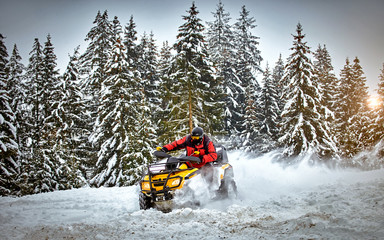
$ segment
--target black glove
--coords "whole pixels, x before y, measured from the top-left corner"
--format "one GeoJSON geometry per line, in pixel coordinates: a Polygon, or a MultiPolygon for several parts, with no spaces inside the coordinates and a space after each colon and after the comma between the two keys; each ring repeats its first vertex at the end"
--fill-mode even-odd
{"type": "Polygon", "coordinates": [[[168,149],[164,147],[160,150],[164,152],[168,152],[168,149]]]}

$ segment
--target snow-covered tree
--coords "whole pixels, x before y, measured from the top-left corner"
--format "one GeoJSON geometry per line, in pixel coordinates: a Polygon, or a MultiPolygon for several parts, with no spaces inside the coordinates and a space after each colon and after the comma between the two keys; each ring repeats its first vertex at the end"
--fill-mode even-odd
{"type": "Polygon", "coordinates": [[[198,18],[198,12],[194,2],[188,12],[188,16],[183,16],[184,24],[179,27],[179,32],[174,47],[177,53],[173,62],[170,78],[176,80],[172,86],[170,93],[173,95],[170,97],[171,101],[169,106],[170,113],[167,131],[172,132],[175,137],[184,135],[190,132],[194,126],[200,126],[204,128],[206,132],[213,132],[222,115],[222,106],[217,106],[223,103],[216,101],[216,94],[221,95],[215,92],[218,86],[213,74],[207,53],[207,47],[203,33],[204,27],[201,23],[201,19],[198,18]]]}
{"type": "Polygon", "coordinates": [[[244,125],[244,129],[239,135],[241,143],[239,146],[243,150],[251,152],[255,152],[260,150],[262,142],[260,131],[261,125],[261,110],[259,101],[260,93],[258,87],[259,87],[258,83],[251,81],[247,86],[245,92],[246,96],[245,100],[244,125]]]}
{"type": "Polygon", "coordinates": [[[238,104],[234,98],[237,94],[238,87],[240,84],[239,80],[236,75],[234,68],[235,58],[235,52],[234,33],[230,24],[230,14],[225,11],[223,2],[219,1],[216,11],[212,13],[214,17],[214,21],[211,22],[207,22],[208,27],[206,32],[208,47],[208,51],[210,58],[214,64],[216,69],[216,74],[219,81],[220,91],[224,93],[224,98],[220,100],[225,102],[224,119],[224,125],[222,130],[226,132],[226,135],[233,132],[234,119],[232,113],[238,104]]]}
{"type": "MultiPolygon", "coordinates": [[[[108,13],[106,10],[102,15],[99,10],[93,23],[94,25],[88,33],[85,40],[90,42],[89,43],[86,50],[80,57],[80,62],[82,66],[80,71],[82,75],[80,84],[83,95],[83,100],[86,107],[83,111],[83,118],[86,122],[84,129],[84,134],[88,134],[88,137],[94,130],[95,123],[98,116],[98,109],[102,100],[100,98],[101,84],[106,78],[106,70],[105,66],[108,60],[109,55],[108,55],[111,50],[116,39],[114,32],[113,24],[108,20],[108,13]]],[[[100,149],[100,145],[91,145],[87,143],[86,149],[89,149],[90,158],[88,162],[88,166],[94,166],[97,158],[97,153],[100,149]]]]}
{"type": "Polygon", "coordinates": [[[96,123],[95,130],[91,137],[92,141],[101,146],[98,155],[95,174],[90,183],[94,186],[120,186],[133,184],[141,173],[137,169],[142,167],[150,157],[149,153],[155,145],[153,137],[153,130],[149,128],[153,125],[147,120],[151,117],[149,111],[143,115],[143,105],[141,104],[144,98],[143,87],[139,78],[135,77],[138,75],[133,68],[128,65],[126,54],[126,49],[121,41],[117,40],[106,67],[106,71],[108,75],[102,85],[101,97],[102,101],[98,110],[99,114],[96,123]],[[139,144],[141,146],[140,150],[136,149],[139,144]]]}
{"type": "Polygon", "coordinates": [[[346,63],[341,71],[340,78],[340,92],[338,101],[337,118],[337,137],[343,156],[350,158],[354,156],[357,153],[364,149],[367,143],[367,132],[369,131],[368,127],[371,121],[368,112],[367,103],[368,93],[365,76],[359,63],[359,59],[356,57],[352,66],[347,57],[346,63]]]}
{"type": "Polygon", "coordinates": [[[49,158],[56,162],[55,153],[52,146],[56,144],[56,135],[58,123],[56,118],[54,116],[55,104],[61,101],[61,93],[57,91],[57,87],[60,82],[59,77],[59,73],[57,69],[57,58],[54,52],[54,48],[51,40],[51,36],[47,35],[47,40],[44,45],[43,54],[43,80],[42,93],[41,97],[43,101],[42,100],[43,113],[43,128],[41,132],[41,145],[45,154],[47,154],[47,158],[49,158]]]}
{"type": "Polygon", "coordinates": [[[335,75],[333,65],[332,67],[331,58],[327,49],[325,45],[321,48],[320,44],[314,54],[315,59],[314,64],[314,75],[318,82],[321,88],[322,98],[322,102],[330,111],[334,112],[336,107],[337,96],[339,91],[339,82],[335,75]]]}
{"type": "Polygon", "coordinates": [[[284,77],[285,71],[284,66],[284,62],[282,58],[282,56],[280,53],[278,61],[275,64],[272,74],[272,79],[276,87],[276,91],[278,94],[278,105],[281,113],[282,109],[283,110],[285,103],[283,100],[282,96],[284,88],[289,84],[285,82],[284,81],[284,77]]]}
{"type": "Polygon", "coordinates": [[[159,137],[159,143],[162,145],[174,140],[174,134],[168,131],[168,119],[170,115],[170,108],[167,108],[171,102],[172,98],[172,94],[171,90],[175,80],[170,78],[170,74],[173,56],[172,53],[172,47],[168,45],[168,41],[165,41],[160,51],[160,57],[158,63],[157,69],[161,84],[159,87],[160,95],[162,96],[160,106],[161,111],[159,114],[159,118],[157,122],[158,125],[157,134],[159,137]]]}
{"type": "Polygon", "coordinates": [[[140,73],[142,79],[142,83],[144,87],[144,92],[150,108],[154,122],[157,122],[159,119],[161,100],[161,93],[159,87],[161,85],[160,81],[160,77],[157,70],[158,62],[157,58],[158,54],[156,45],[153,33],[148,36],[145,32],[141,39],[141,41],[138,47],[139,51],[139,60],[137,69],[140,73]]]}
{"type": "Polygon", "coordinates": [[[128,62],[131,67],[136,68],[137,68],[137,64],[139,57],[138,48],[136,43],[138,39],[137,37],[136,24],[134,21],[133,16],[131,16],[129,22],[125,27],[124,34],[124,40],[123,42],[126,49],[127,62],[128,62]]]}
{"type": "MultiPolygon", "coordinates": [[[[249,118],[249,116],[245,117],[247,105],[251,102],[258,104],[258,98],[260,95],[260,87],[256,78],[256,74],[262,72],[260,65],[262,58],[260,54],[258,38],[252,34],[251,30],[256,27],[254,18],[249,16],[250,12],[243,5],[240,12],[240,16],[235,24],[235,32],[236,56],[235,63],[236,75],[239,81],[233,83],[236,87],[233,92],[235,93],[234,100],[236,103],[235,109],[230,110],[232,111],[234,134],[231,137],[238,135],[245,136],[249,135],[248,131],[254,131],[251,129],[246,129],[245,118],[249,118]],[[252,91],[247,93],[247,90],[252,91]]],[[[235,139],[235,144],[241,145],[241,143],[236,143],[235,139]]],[[[253,106],[258,108],[260,106],[253,106]]]]}
{"type": "Polygon", "coordinates": [[[261,138],[263,141],[262,151],[267,151],[273,149],[276,145],[278,139],[279,129],[279,121],[278,117],[280,116],[279,99],[280,97],[278,92],[278,82],[274,80],[270,72],[268,64],[263,74],[264,76],[262,82],[263,87],[262,87],[260,99],[260,107],[262,115],[261,118],[262,120],[260,130],[261,138]]]}
{"type": "Polygon", "coordinates": [[[122,26],[117,16],[115,16],[113,21],[112,22],[112,33],[114,37],[113,40],[114,45],[118,39],[121,39],[123,33],[122,26]]]}
{"type": "Polygon", "coordinates": [[[32,149],[27,168],[28,176],[28,181],[32,189],[29,189],[34,193],[46,192],[59,189],[59,177],[57,171],[59,164],[53,147],[55,143],[56,122],[55,122],[52,114],[54,102],[58,100],[54,94],[58,80],[58,74],[56,58],[50,35],[48,35],[43,50],[37,38],[35,42],[33,49],[30,54],[30,62],[28,68],[28,75],[31,82],[33,102],[32,105],[32,121],[35,129],[32,136],[32,149]]]}
{"type": "Polygon", "coordinates": [[[327,125],[327,128],[331,129],[330,133],[332,138],[338,146],[335,131],[336,133],[337,129],[335,122],[335,112],[337,109],[337,105],[339,94],[339,86],[340,88],[339,80],[336,78],[329,53],[325,45],[321,48],[320,44],[314,54],[315,59],[314,64],[314,78],[318,85],[321,92],[321,104],[324,105],[323,112],[321,113],[324,119],[324,124],[327,125]]]}
{"type": "Polygon", "coordinates": [[[372,142],[375,144],[384,139],[384,63],[379,76],[379,80],[377,92],[379,96],[379,105],[376,111],[376,117],[374,125],[374,129],[372,135],[372,142]]]}
{"type": "Polygon", "coordinates": [[[60,182],[59,189],[67,189],[79,187],[85,185],[85,171],[84,166],[88,156],[87,151],[84,147],[87,140],[83,134],[83,126],[85,126],[85,122],[82,116],[82,110],[84,109],[81,91],[79,85],[79,53],[78,51],[79,47],[77,47],[72,55],[63,76],[57,84],[56,88],[52,94],[56,98],[52,105],[52,119],[54,120],[56,128],[55,135],[55,141],[53,148],[57,160],[60,164],[57,171],[60,176],[59,182],[60,182]]]}
{"type": "Polygon", "coordinates": [[[15,125],[16,121],[15,113],[11,107],[10,102],[11,101],[7,87],[8,73],[7,65],[8,61],[8,53],[4,42],[4,38],[2,34],[0,34],[0,195],[3,196],[13,193],[16,189],[16,178],[20,171],[20,166],[17,158],[19,154],[19,147],[17,143],[17,133],[15,125]]]}
{"type": "MultiPolygon", "coordinates": [[[[85,70],[88,74],[88,78],[84,79],[82,84],[84,89],[87,89],[90,96],[93,96],[93,99],[91,99],[90,103],[97,104],[99,101],[98,97],[98,93],[101,87],[101,83],[105,78],[105,65],[107,61],[108,57],[108,53],[112,48],[115,36],[113,32],[113,28],[112,24],[108,19],[108,13],[106,10],[102,15],[99,10],[93,23],[96,24],[88,33],[85,40],[89,42],[88,46],[85,52],[81,57],[81,60],[85,70]]],[[[97,105],[92,107],[97,109],[97,105]]]]}
{"type": "Polygon", "coordinates": [[[307,153],[313,153],[320,157],[332,155],[336,150],[336,146],[329,133],[329,129],[323,123],[323,116],[321,115],[323,107],[321,104],[321,93],[318,85],[313,76],[313,65],[308,55],[312,53],[304,40],[301,23],[299,23],[296,30],[297,34],[293,35],[294,39],[292,50],[293,51],[287,61],[286,67],[285,80],[290,83],[286,88],[283,96],[286,102],[282,116],[283,119],[281,129],[283,135],[279,140],[285,147],[284,154],[287,156],[295,156],[307,153]]]}

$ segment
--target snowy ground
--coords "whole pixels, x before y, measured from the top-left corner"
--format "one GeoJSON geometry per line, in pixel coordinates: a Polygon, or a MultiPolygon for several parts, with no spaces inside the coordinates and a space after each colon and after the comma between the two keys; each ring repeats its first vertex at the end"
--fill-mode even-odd
{"type": "Polygon", "coordinates": [[[240,194],[240,199],[231,201],[209,202],[198,209],[182,208],[166,214],[156,210],[140,211],[138,204],[138,187],[88,189],[87,188],[14,198],[4,197],[0,198],[0,239],[151,239],[306,239],[384,239],[384,169],[375,171],[331,170],[320,167],[308,167],[305,163],[297,167],[282,168],[278,165],[271,163],[269,155],[251,159],[237,152],[228,155],[235,170],[235,176],[240,194]]]}

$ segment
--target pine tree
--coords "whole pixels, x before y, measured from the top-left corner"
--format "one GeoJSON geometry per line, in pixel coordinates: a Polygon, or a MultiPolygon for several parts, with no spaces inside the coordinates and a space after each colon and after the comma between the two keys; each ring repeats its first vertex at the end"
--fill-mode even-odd
{"type": "Polygon", "coordinates": [[[52,44],[50,34],[48,36],[41,54],[40,53],[41,48],[36,38],[34,47],[31,53],[30,64],[29,66],[30,74],[35,82],[33,87],[34,93],[40,94],[34,96],[35,101],[34,105],[35,111],[34,118],[34,123],[39,132],[35,133],[38,137],[30,163],[31,170],[29,173],[29,180],[33,188],[33,193],[47,192],[60,189],[59,182],[59,177],[57,171],[60,163],[56,157],[56,153],[53,148],[54,148],[56,136],[56,123],[52,115],[55,98],[56,86],[58,82],[58,70],[56,70],[56,56],[54,53],[54,48],[52,44]]]}
{"type": "Polygon", "coordinates": [[[381,73],[379,76],[379,80],[377,92],[379,96],[379,99],[380,103],[376,111],[376,115],[377,117],[374,124],[374,129],[372,135],[373,137],[372,142],[375,144],[384,139],[384,65],[383,63],[383,68],[381,69],[381,73]]]}
{"type": "Polygon", "coordinates": [[[214,21],[210,22],[207,22],[208,26],[207,32],[208,52],[211,59],[215,66],[217,78],[220,82],[217,84],[222,88],[218,90],[223,93],[223,98],[217,100],[225,102],[224,118],[223,127],[220,132],[230,135],[233,130],[234,120],[232,113],[238,103],[236,103],[234,98],[237,92],[237,88],[240,84],[234,70],[235,55],[234,36],[232,29],[232,27],[229,22],[231,18],[229,13],[225,12],[223,3],[220,0],[215,13],[212,13],[214,17],[214,21]]]}
{"type": "Polygon", "coordinates": [[[16,177],[20,172],[20,166],[17,158],[19,153],[19,147],[17,143],[17,133],[15,125],[15,121],[16,119],[15,114],[11,107],[9,92],[7,88],[8,71],[7,67],[8,61],[8,53],[4,42],[4,38],[2,34],[0,34],[0,195],[3,196],[11,194],[15,192],[17,187],[15,184],[16,177]]]}
{"type": "MultiPolygon", "coordinates": [[[[238,104],[232,112],[234,132],[243,137],[249,135],[249,131],[253,131],[253,129],[246,128],[247,125],[244,122],[245,118],[249,118],[251,116],[246,116],[246,111],[247,105],[251,102],[258,104],[260,100],[256,99],[260,96],[260,91],[261,89],[255,77],[257,73],[262,72],[260,65],[262,58],[258,49],[258,38],[251,33],[251,30],[256,27],[254,18],[249,16],[249,11],[243,6],[240,13],[240,17],[235,24],[236,44],[236,51],[236,66],[235,64],[236,73],[239,83],[235,91],[234,101],[238,104]],[[250,89],[253,92],[245,92],[250,89]]],[[[258,108],[261,106],[253,106],[258,108]]],[[[256,116],[252,116],[252,118],[256,118],[256,116]]],[[[235,145],[241,143],[236,143],[235,139],[235,145]]]]}
{"type": "Polygon", "coordinates": [[[114,37],[113,40],[113,44],[116,44],[116,41],[119,39],[121,39],[123,32],[122,27],[120,21],[119,21],[117,16],[115,16],[113,21],[112,22],[112,33],[114,37]]]}
{"type": "MultiPolygon", "coordinates": [[[[272,85],[276,86],[275,87],[275,90],[277,94],[277,99],[276,99],[278,107],[277,119],[276,120],[279,130],[274,139],[278,140],[281,137],[281,133],[282,133],[279,126],[281,126],[282,122],[281,114],[284,108],[285,104],[284,98],[282,97],[284,90],[288,85],[289,84],[285,82],[283,77],[284,77],[285,72],[284,67],[284,63],[282,59],[282,55],[280,53],[278,61],[275,64],[272,75],[272,85]]],[[[276,144],[279,145],[278,141],[277,140],[276,144]]]]}
{"type": "Polygon", "coordinates": [[[25,67],[22,63],[22,59],[15,43],[12,54],[7,65],[8,73],[7,89],[9,89],[9,96],[13,96],[10,103],[11,107],[13,111],[16,115],[16,126],[18,134],[17,138],[18,138],[17,142],[21,150],[24,140],[23,136],[26,131],[24,121],[24,116],[26,109],[25,105],[26,99],[26,95],[27,87],[25,83],[25,79],[24,75],[25,67]]]}
{"type": "Polygon", "coordinates": [[[334,73],[334,69],[331,62],[331,58],[325,44],[322,48],[319,44],[318,48],[314,54],[315,59],[314,64],[314,74],[321,87],[322,95],[322,102],[331,112],[335,112],[336,106],[337,96],[339,91],[338,87],[339,83],[334,73]]]}
{"type": "Polygon", "coordinates": [[[261,141],[262,141],[260,133],[261,124],[260,119],[261,119],[261,115],[259,99],[259,90],[256,88],[260,86],[254,82],[250,82],[246,88],[245,92],[246,96],[245,104],[244,123],[244,129],[242,133],[241,131],[240,137],[241,143],[240,148],[246,151],[252,152],[256,152],[260,150],[261,141]]]}
{"type": "Polygon", "coordinates": [[[56,120],[54,116],[55,105],[62,100],[61,92],[57,91],[57,87],[59,82],[59,74],[57,69],[57,58],[54,52],[54,48],[51,40],[51,36],[47,35],[47,40],[44,45],[43,54],[43,86],[41,98],[42,99],[43,115],[43,128],[40,134],[42,135],[42,141],[41,145],[45,154],[47,159],[51,159],[52,161],[56,161],[55,152],[53,147],[56,143],[56,137],[57,127],[59,123],[54,120],[56,120]]]}
{"type": "Polygon", "coordinates": [[[82,128],[85,124],[81,111],[84,109],[79,82],[79,53],[78,51],[79,47],[77,47],[74,52],[73,56],[70,56],[70,60],[63,76],[58,83],[52,95],[56,97],[52,105],[53,108],[52,115],[57,131],[55,131],[55,142],[53,146],[56,158],[61,163],[57,170],[60,177],[59,181],[61,189],[68,189],[80,187],[85,184],[85,173],[84,164],[86,161],[87,152],[84,148],[84,143],[87,141],[82,134],[83,129],[82,128]]]}
{"type": "MultiPolygon", "coordinates": [[[[94,22],[95,26],[89,31],[85,40],[90,41],[88,46],[85,52],[81,57],[81,61],[83,66],[83,71],[86,73],[88,73],[86,78],[82,82],[82,87],[86,96],[89,100],[90,111],[94,113],[98,107],[99,101],[99,94],[101,87],[101,83],[105,80],[106,76],[105,71],[105,65],[107,61],[108,57],[108,53],[112,48],[114,40],[114,35],[112,25],[108,18],[108,14],[106,10],[102,15],[98,12],[94,22]]],[[[96,116],[93,114],[94,119],[96,116]]]]}
{"type": "Polygon", "coordinates": [[[359,63],[359,59],[356,57],[352,66],[347,58],[344,68],[341,71],[341,75],[340,80],[341,84],[340,89],[340,94],[338,106],[339,106],[337,118],[338,119],[337,130],[337,136],[343,156],[350,158],[362,150],[367,146],[367,138],[368,140],[367,132],[369,132],[368,126],[370,125],[370,119],[368,115],[367,103],[368,95],[365,77],[361,67],[359,63]]]}
{"type": "Polygon", "coordinates": [[[145,32],[142,37],[141,42],[138,47],[139,51],[139,55],[138,70],[142,79],[142,83],[144,87],[145,96],[148,101],[149,107],[152,113],[152,117],[155,123],[159,119],[161,100],[161,95],[159,90],[160,82],[160,78],[157,71],[158,62],[157,58],[158,54],[157,49],[155,42],[153,32],[148,36],[145,32]]]}
{"type": "MultiPolygon", "coordinates": [[[[91,137],[92,141],[101,146],[98,156],[95,175],[91,180],[91,185],[96,186],[119,186],[132,184],[137,180],[137,176],[132,176],[132,169],[136,168],[145,163],[145,160],[148,155],[144,154],[139,158],[136,147],[138,138],[137,135],[142,133],[137,132],[138,122],[145,120],[138,117],[141,117],[140,103],[144,97],[143,90],[140,79],[136,78],[137,74],[126,60],[126,50],[122,43],[118,40],[114,47],[106,67],[108,75],[102,86],[101,97],[102,101],[98,111],[99,113],[94,134],[91,137]]],[[[139,140],[146,142],[143,135],[140,135],[139,140]]],[[[149,144],[152,150],[155,144],[149,144]]],[[[148,149],[140,149],[144,152],[148,149]]],[[[148,119],[149,113],[146,117],[148,119]]]]}
{"type": "MultiPolygon", "coordinates": [[[[100,94],[102,82],[107,78],[105,66],[109,58],[109,54],[116,39],[112,23],[108,19],[108,12],[104,11],[102,15],[99,11],[94,21],[95,26],[88,32],[86,39],[89,43],[85,53],[79,58],[82,66],[81,72],[83,75],[81,82],[81,87],[83,95],[83,100],[86,107],[83,112],[83,119],[85,119],[86,123],[84,127],[84,134],[88,135],[88,137],[93,133],[96,120],[98,116],[98,109],[101,103],[100,94]]],[[[100,149],[100,145],[92,145],[89,141],[84,148],[89,150],[89,160],[87,164],[90,167],[95,165],[97,157],[97,153],[100,149]]]]}
{"type": "Polygon", "coordinates": [[[284,155],[288,156],[295,156],[307,153],[315,153],[318,157],[331,156],[335,150],[336,147],[329,134],[329,129],[323,124],[321,98],[319,87],[313,76],[313,66],[308,56],[311,52],[310,49],[303,40],[305,36],[302,33],[302,27],[299,22],[296,29],[297,33],[294,37],[293,47],[290,49],[293,51],[288,60],[286,67],[285,81],[290,82],[283,95],[286,102],[282,116],[283,120],[281,130],[285,134],[278,140],[285,145],[284,155]]]}
{"type": "Polygon", "coordinates": [[[133,16],[131,16],[128,24],[125,28],[124,35],[124,40],[123,42],[126,49],[126,52],[127,60],[130,66],[134,68],[137,68],[137,64],[139,57],[138,49],[136,41],[137,41],[137,37],[136,24],[133,19],[133,16]]]}
{"type": "Polygon", "coordinates": [[[161,84],[159,87],[160,93],[158,93],[162,96],[160,106],[161,111],[160,111],[157,122],[158,125],[157,134],[160,145],[163,145],[172,141],[174,141],[174,134],[168,130],[168,119],[170,115],[170,108],[168,107],[171,102],[172,98],[172,92],[171,92],[174,81],[170,76],[171,67],[172,63],[173,56],[171,52],[172,48],[168,43],[168,41],[163,42],[163,46],[160,51],[160,57],[158,63],[157,69],[161,84]]]}
{"type": "Polygon", "coordinates": [[[278,116],[280,115],[279,100],[279,95],[277,91],[278,87],[277,85],[277,81],[274,81],[269,69],[268,64],[264,72],[263,85],[261,92],[260,102],[262,115],[261,118],[262,120],[260,130],[260,134],[262,134],[263,146],[260,151],[267,151],[272,149],[276,147],[276,143],[278,139],[279,127],[278,128],[279,122],[278,116]]]}
{"type": "Polygon", "coordinates": [[[284,67],[284,62],[282,58],[282,56],[280,53],[278,61],[275,63],[275,67],[273,69],[272,75],[272,79],[276,88],[276,92],[278,93],[279,97],[278,105],[280,110],[282,110],[283,109],[285,104],[282,100],[283,100],[282,97],[283,91],[286,86],[288,86],[288,83],[284,82],[284,76],[285,72],[284,67]]]}
{"type": "Polygon", "coordinates": [[[123,183],[126,185],[131,185],[137,183],[141,178],[145,172],[147,165],[151,162],[152,154],[154,147],[158,141],[156,135],[156,130],[153,126],[153,123],[151,119],[151,112],[147,101],[145,97],[144,90],[139,91],[139,97],[142,101],[135,103],[137,117],[130,135],[128,144],[129,150],[123,157],[123,161],[124,163],[123,168],[126,169],[126,173],[129,177],[127,182],[123,183]]]}
{"type": "Polygon", "coordinates": [[[222,106],[218,106],[223,102],[217,102],[214,95],[217,84],[216,80],[213,76],[207,53],[205,39],[203,33],[204,27],[201,23],[201,19],[197,18],[198,12],[194,3],[193,3],[188,16],[183,16],[184,24],[179,27],[179,33],[174,47],[177,52],[173,64],[171,78],[178,80],[172,85],[171,94],[170,115],[168,128],[167,130],[175,135],[180,137],[191,131],[194,126],[200,126],[204,128],[206,132],[212,133],[215,129],[215,125],[221,120],[222,114],[222,106]]]}
{"type": "Polygon", "coordinates": [[[315,59],[314,64],[314,78],[318,83],[322,98],[321,99],[321,104],[324,106],[323,111],[321,114],[324,118],[323,122],[327,127],[327,128],[331,129],[330,133],[333,140],[338,146],[335,132],[337,131],[335,120],[335,111],[337,110],[337,106],[339,91],[339,86],[340,84],[333,71],[334,70],[331,62],[331,58],[327,49],[325,45],[322,47],[319,45],[314,55],[315,59]]]}

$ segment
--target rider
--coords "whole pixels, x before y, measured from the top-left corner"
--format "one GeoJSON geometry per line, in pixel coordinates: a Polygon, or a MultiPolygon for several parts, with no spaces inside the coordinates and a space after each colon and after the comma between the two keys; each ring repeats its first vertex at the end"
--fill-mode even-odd
{"type": "Polygon", "coordinates": [[[162,147],[158,147],[157,149],[162,151],[167,152],[175,150],[186,149],[187,156],[193,156],[201,158],[201,163],[191,163],[192,166],[196,168],[200,168],[206,165],[207,163],[212,162],[217,160],[217,155],[216,150],[213,143],[208,136],[204,134],[203,129],[199,127],[195,127],[192,131],[192,133],[186,136],[181,139],[175,141],[162,147]]]}

